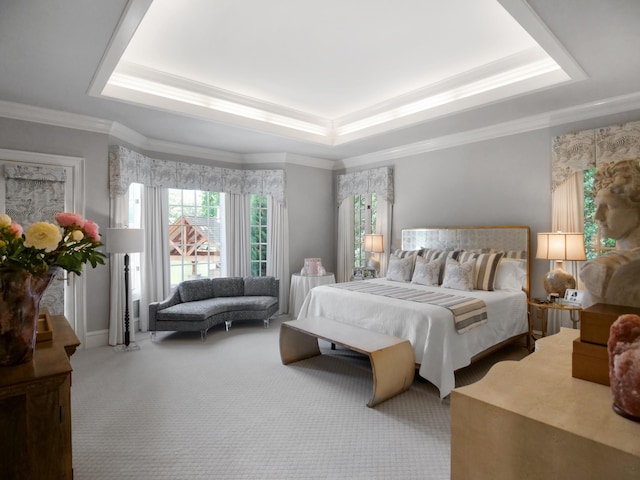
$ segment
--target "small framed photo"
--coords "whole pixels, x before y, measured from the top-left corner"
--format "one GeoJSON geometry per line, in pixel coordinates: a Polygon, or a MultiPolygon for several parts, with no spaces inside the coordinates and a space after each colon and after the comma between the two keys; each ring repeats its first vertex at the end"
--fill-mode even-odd
{"type": "Polygon", "coordinates": [[[376,272],[374,268],[369,268],[365,267],[363,270],[363,278],[365,279],[369,279],[376,278],[376,272]]]}
{"type": "Polygon", "coordinates": [[[566,289],[564,297],[564,304],[579,306],[581,306],[583,301],[584,292],[580,290],[572,289],[566,289]]]}
{"type": "Polygon", "coordinates": [[[354,267],[352,271],[352,277],[355,279],[363,279],[364,277],[364,268],[362,267],[354,267]]]}

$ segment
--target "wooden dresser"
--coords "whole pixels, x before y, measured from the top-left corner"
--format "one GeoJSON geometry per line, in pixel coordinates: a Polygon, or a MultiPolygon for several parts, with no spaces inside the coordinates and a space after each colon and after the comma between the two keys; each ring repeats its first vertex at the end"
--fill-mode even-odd
{"type": "Polygon", "coordinates": [[[69,359],[80,342],[65,318],[61,316],[52,316],[53,340],[38,343],[31,362],[12,367],[0,367],[0,444],[2,451],[0,455],[0,476],[4,478],[37,480],[46,479],[72,479],[71,406],[70,390],[72,369],[69,359]]]}
{"type": "Polygon", "coordinates": [[[578,330],[562,328],[560,333],[536,341],[536,352],[521,360],[501,362],[493,366],[483,379],[471,385],[455,389],[451,396],[451,476],[453,480],[474,479],[509,480],[522,478],[543,479],[640,479],[640,424],[626,419],[613,412],[610,387],[572,377],[572,343],[579,335],[578,330]]]}

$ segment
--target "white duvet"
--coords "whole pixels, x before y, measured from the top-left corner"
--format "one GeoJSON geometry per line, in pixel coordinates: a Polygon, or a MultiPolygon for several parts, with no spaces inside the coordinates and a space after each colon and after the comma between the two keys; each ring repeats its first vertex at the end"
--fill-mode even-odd
{"type": "MultiPolygon", "coordinates": [[[[439,389],[441,398],[447,397],[455,386],[454,371],[470,364],[471,357],[509,338],[528,331],[526,296],[524,292],[502,290],[489,292],[476,290],[468,292],[445,289],[450,293],[483,299],[487,305],[488,321],[461,335],[455,330],[452,313],[444,307],[345,290],[326,285],[313,288],[307,296],[297,318],[320,316],[410,340],[414,351],[416,363],[420,364],[419,374],[439,389]]],[[[368,281],[421,290],[436,291],[443,288],[395,282],[384,279],[373,279],[368,281]]]]}

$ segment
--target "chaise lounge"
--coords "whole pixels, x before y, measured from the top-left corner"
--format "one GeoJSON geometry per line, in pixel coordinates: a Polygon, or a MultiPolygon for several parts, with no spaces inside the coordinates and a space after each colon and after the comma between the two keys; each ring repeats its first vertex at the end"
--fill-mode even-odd
{"type": "Polygon", "coordinates": [[[208,329],[224,322],[228,331],[234,321],[249,321],[262,320],[266,329],[269,325],[270,318],[279,310],[279,280],[270,276],[266,277],[233,277],[190,280],[181,282],[170,296],[161,302],[153,302],[149,304],[149,330],[154,339],[157,331],[199,331],[203,342],[205,341],[208,329]]]}

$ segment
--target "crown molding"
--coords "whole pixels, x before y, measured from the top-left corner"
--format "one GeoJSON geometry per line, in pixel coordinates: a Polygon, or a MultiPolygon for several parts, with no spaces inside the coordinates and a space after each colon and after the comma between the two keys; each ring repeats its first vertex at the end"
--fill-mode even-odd
{"type": "Polygon", "coordinates": [[[594,118],[622,113],[640,109],[640,91],[630,94],[592,102],[481,128],[439,137],[335,161],[294,154],[241,154],[151,139],[121,124],[94,117],[76,114],[0,100],[0,117],[98,133],[106,134],[126,142],[135,147],[160,153],[168,153],[237,164],[250,163],[272,163],[277,158],[279,162],[332,170],[340,170],[346,168],[359,167],[452,147],[463,145],[594,118]]]}
{"type": "Polygon", "coordinates": [[[452,147],[473,143],[565,124],[640,109],[640,91],[630,94],[607,99],[527,117],[517,120],[496,124],[489,126],[434,138],[401,146],[357,156],[346,158],[336,162],[335,169],[351,168],[388,161],[452,147]]]}
{"type": "Polygon", "coordinates": [[[12,119],[49,125],[98,133],[110,133],[112,122],[100,118],[66,112],[40,107],[0,100],[0,117],[10,118],[12,119]]]}

